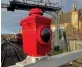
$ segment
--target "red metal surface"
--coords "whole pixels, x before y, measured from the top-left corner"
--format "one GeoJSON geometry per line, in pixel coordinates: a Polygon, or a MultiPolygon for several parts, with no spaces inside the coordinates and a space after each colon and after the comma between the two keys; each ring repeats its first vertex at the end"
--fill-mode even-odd
{"type": "MultiPolygon", "coordinates": [[[[47,18],[42,16],[43,13],[42,13],[41,9],[37,8],[32,8],[30,11],[29,16],[25,18],[22,20],[21,19],[20,25],[22,26],[22,30],[23,44],[23,49],[25,53],[31,56],[45,56],[51,49],[51,37],[50,40],[48,42],[44,42],[41,38],[41,32],[43,28],[47,28],[50,29],[51,19],[47,18]]],[[[50,33],[51,35],[51,32],[50,33]]]]}

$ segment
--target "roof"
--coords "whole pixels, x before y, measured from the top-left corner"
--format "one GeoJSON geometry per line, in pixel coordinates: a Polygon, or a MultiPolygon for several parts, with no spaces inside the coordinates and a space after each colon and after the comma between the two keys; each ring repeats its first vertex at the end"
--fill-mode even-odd
{"type": "Polygon", "coordinates": [[[67,13],[65,13],[61,15],[60,16],[60,20],[63,22],[71,22],[71,12],[67,13]]]}
{"type": "MultiPolygon", "coordinates": [[[[60,19],[62,22],[66,22],[67,23],[71,22],[71,13],[73,12],[67,12],[69,13],[65,13],[60,15],[60,19]]],[[[82,22],[82,9],[76,11],[79,11],[80,16],[79,17],[82,22]]]]}

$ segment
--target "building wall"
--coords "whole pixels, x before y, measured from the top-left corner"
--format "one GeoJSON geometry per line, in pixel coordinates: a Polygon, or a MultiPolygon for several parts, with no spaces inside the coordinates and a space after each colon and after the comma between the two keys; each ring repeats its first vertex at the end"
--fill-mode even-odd
{"type": "Polygon", "coordinates": [[[69,44],[70,51],[79,50],[77,49],[82,49],[82,17],[79,15],[82,15],[82,11],[80,14],[80,12],[76,10],[77,11],[74,11],[70,13],[71,17],[71,21],[70,22],[66,22],[68,21],[63,22],[65,27],[67,37],[69,44]],[[77,43],[76,44],[76,42],[77,42],[77,43]]]}
{"type": "Polygon", "coordinates": [[[79,11],[74,11],[76,12],[73,12],[69,15],[71,15],[71,22],[65,22],[67,21],[63,22],[64,24],[67,36],[67,39],[70,40],[82,40],[82,20],[80,20],[79,16],[80,18],[79,13],[79,11]]]}

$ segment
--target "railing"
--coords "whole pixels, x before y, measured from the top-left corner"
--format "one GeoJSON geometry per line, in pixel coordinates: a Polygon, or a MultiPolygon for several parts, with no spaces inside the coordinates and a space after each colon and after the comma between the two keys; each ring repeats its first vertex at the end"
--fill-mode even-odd
{"type": "MultiPolygon", "coordinates": [[[[77,59],[80,58],[82,58],[82,49],[80,50],[74,51],[61,54],[53,56],[50,57],[43,61],[39,61],[35,63],[28,65],[23,65],[22,63],[22,67],[57,67],[64,64],[77,59]]],[[[15,65],[11,66],[9,67],[18,67],[15,65]]],[[[21,67],[21,65],[17,66],[20,67],[21,67]]]]}
{"type": "Polygon", "coordinates": [[[44,11],[52,11],[52,12],[56,11],[60,11],[62,9],[58,6],[55,5],[59,3],[51,4],[53,3],[48,3],[35,1],[30,1],[24,0],[23,2],[15,0],[11,0],[13,1],[10,1],[10,4],[6,4],[2,3],[1,6],[3,8],[7,8],[8,11],[14,11],[15,9],[18,10],[28,10],[32,8],[37,8],[35,7],[40,8],[44,11]],[[25,1],[25,2],[24,3],[24,1],[25,1]]]}
{"type": "Polygon", "coordinates": [[[42,0],[16,0],[23,3],[27,3],[36,4],[42,5],[53,6],[58,6],[60,1],[58,2],[54,1],[56,2],[52,3],[49,1],[50,2],[46,2],[42,0]]]}

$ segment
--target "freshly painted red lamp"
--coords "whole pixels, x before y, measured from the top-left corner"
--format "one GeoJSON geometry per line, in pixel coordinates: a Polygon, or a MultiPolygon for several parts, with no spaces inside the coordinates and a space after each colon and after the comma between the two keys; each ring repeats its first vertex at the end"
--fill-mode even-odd
{"type": "Polygon", "coordinates": [[[21,20],[20,24],[22,28],[22,32],[23,42],[23,49],[26,55],[27,54],[30,56],[38,57],[39,56],[45,56],[51,49],[51,40],[52,36],[50,27],[51,23],[51,19],[50,19],[46,17],[42,16],[43,14],[42,10],[39,8],[32,8],[29,13],[29,16],[25,18],[22,20],[21,20]]]}

